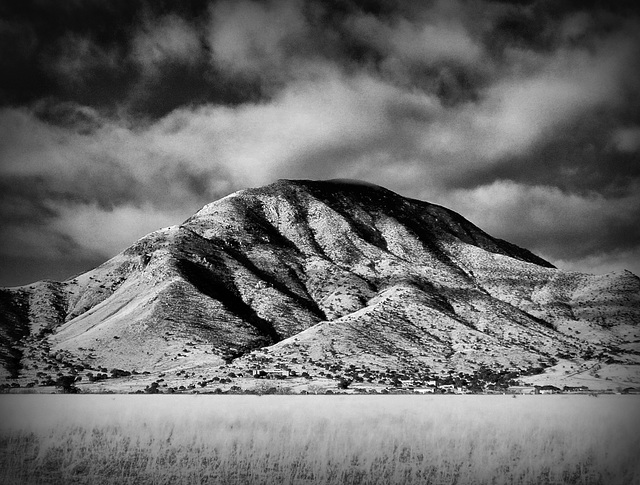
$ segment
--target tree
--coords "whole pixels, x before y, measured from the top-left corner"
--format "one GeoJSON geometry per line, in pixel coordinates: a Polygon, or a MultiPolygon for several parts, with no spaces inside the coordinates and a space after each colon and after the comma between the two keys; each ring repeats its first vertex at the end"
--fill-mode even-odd
{"type": "Polygon", "coordinates": [[[81,379],[81,377],[70,375],[63,375],[58,378],[55,382],[56,387],[60,388],[62,391],[62,393],[79,393],[79,389],[73,384],[81,379]]]}
{"type": "Polygon", "coordinates": [[[352,382],[354,382],[350,379],[346,379],[348,378],[341,377],[338,382],[337,387],[340,389],[347,389],[352,382]]]}
{"type": "Polygon", "coordinates": [[[149,386],[145,387],[144,392],[148,394],[156,394],[160,393],[159,386],[158,382],[152,382],[149,386]]]}

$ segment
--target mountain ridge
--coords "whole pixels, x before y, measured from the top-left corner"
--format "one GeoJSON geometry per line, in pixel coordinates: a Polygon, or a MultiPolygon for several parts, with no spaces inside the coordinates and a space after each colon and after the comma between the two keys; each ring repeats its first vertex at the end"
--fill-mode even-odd
{"type": "Polygon", "coordinates": [[[221,366],[234,365],[250,374],[269,353],[271,364],[303,372],[302,366],[319,378],[321,369],[308,359],[372,368],[427,369],[433,374],[472,373],[485,366],[521,374],[553,367],[567,358],[577,364],[594,360],[632,367],[630,382],[636,382],[640,335],[640,280],[630,272],[599,276],[564,272],[527,250],[490,236],[460,215],[441,206],[400,196],[385,188],[352,181],[281,180],[264,187],[244,189],[206,205],[181,224],[154,231],[93,270],[63,282],[41,282],[0,291],[0,360],[4,363],[5,377],[38,383],[47,382],[38,361],[59,369],[121,369],[158,375],[192,368],[215,374],[221,366]]]}

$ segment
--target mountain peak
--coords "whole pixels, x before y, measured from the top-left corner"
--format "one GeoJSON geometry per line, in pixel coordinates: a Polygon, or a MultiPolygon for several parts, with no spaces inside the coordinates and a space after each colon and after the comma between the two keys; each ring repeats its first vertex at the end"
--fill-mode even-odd
{"type": "Polygon", "coordinates": [[[239,195],[264,194],[268,193],[276,195],[285,195],[293,192],[314,194],[335,195],[340,194],[344,196],[354,198],[370,196],[374,194],[383,194],[388,197],[401,198],[401,196],[383,187],[369,182],[353,179],[333,179],[321,180],[299,179],[280,179],[270,184],[264,186],[242,190],[234,194],[239,195]]]}
{"type": "Polygon", "coordinates": [[[404,197],[390,190],[367,182],[345,179],[323,180],[294,180],[282,179],[266,186],[241,190],[206,206],[184,223],[204,236],[218,232],[221,224],[244,232],[259,233],[265,222],[287,230],[284,225],[295,223],[310,225],[309,214],[323,213],[325,223],[330,218],[338,226],[346,224],[348,229],[377,240],[368,239],[374,244],[387,244],[379,236],[381,231],[376,227],[376,219],[392,219],[410,229],[411,234],[420,240],[420,244],[433,245],[433,241],[446,238],[477,246],[482,249],[546,267],[553,268],[552,264],[524,249],[503,240],[494,238],[457,213],[438,205],[404,197]],[[229,223],[233,221],[243,221],[243,225],[229,223]]]}
{"type": "Polygon", "coordinates": [[[351,179],[341,178],[339,179],[313,180],[307,179],[280,179],[273,183],[264,187],[266,189],[278,190],[284,187],[288,187],[305,188],[311,190],[326,190],[350,192],[384,191],[392,194],[394,193],[385,188],[370,182],[356,179],[351,179]]]}

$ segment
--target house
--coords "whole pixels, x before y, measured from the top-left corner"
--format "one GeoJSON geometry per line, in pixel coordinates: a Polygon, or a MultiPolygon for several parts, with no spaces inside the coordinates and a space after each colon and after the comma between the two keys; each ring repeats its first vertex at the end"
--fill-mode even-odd
{"type": "Polygon", "coordinates": [[[563,392],[568,393],[579,393],[588,391],[590,389],[586,386],[564,386],[563,391],[563,392]]]}
{"type": "Polygon", "coordinates": [[[421,388],[415,388],[414,391],[415,393],[420,394],[433,394],[435,391],[435,387],[425,387],[421,388]]]}
{"type": "Polygon", "coordinates": [[[291,371],[287,369],[271,370],[258,369],[254,369],[252,372],[253,377],[261,378],[276,379],[280,379],[285,378],[291,376],[291,371]]]}
{"type": "Polygon", "coordinates": [[[640,387],[629,387],[622,390],[622,394],[640,394],[640,387]]]}
{"type": "Polygon", "coordinates": [[[507,393],[510,394],[537,394],[537,390],[535,386],[509,386],[507,389],[507,393]]]}
{"type": "Polygon", "coordinates": [[[561,389],[557,387],[550,385],[543,385],[545,386],[541,386],[538,388],[539,394],[553,394],[560,393],[561,389]]]}

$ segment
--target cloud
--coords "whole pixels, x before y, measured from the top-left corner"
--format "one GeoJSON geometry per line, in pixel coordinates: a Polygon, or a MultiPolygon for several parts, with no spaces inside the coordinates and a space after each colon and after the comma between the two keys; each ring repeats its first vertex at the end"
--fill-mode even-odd
{"type": "Polygon", "coordinates": [[[0,275],[4,284],[24,284],[44,278],[65,279],[74,274],[96,266],[133,243],[136,239],[160,227],[176,223],[184,219],[187,214],[178,211],[165,212],[149,207],[124,206],[109,210],[94,204],[87,205],[56,200],[37,200],[6,197],[6,191],[2,198],[0,220],[0,267],[2,271],[0,275]]]}
{"type": "MultiPolygon", "coordinates": [[[[297,82],[267,103],[244,104],[235,108],[214,105],[178,109],[161,119],[144,127],[132,127],[124,120],[105,119],[97,112],[73,105],[61,107],[54,124],[39,118],[33,110],[7,108],[0,110],[0,176],[9,182],[9,192],[18,200],[38,199],[47,208],[46,217],[39,224],[66,235],[88,251],[112,254],[117,244],[124,242],[124,232],[110,230],[114,220],[121,216],[146,229],[149,221],[166,223],[178,213],[185,217],[206,203],[239,188],[268,183],[279,177],[304,177],[327,178],[357,174],[371,178],[376,170],[392,162],[395,154],[414,145],[413,138],[420,136],[420,123],[442,110],[436,99],[406,92],[368,76],[349,77],[327,68],[321,80],[297,82]],[[97,237],[92,219],[121,237],[111,241],[106,233],[97,237]],[[93,120],[92,130],[82,130],[88,117],[93,120]]],[[[33,217],[26,214],[23,224],[28,226],[33,217]]]]}
{"type": "Polygon", "coordinates": [[[613,143],[616,149],[625,153],[636,153],[640,151],[640,126],[631,127],[618,129],[613,136],[613,143]]]}
{"type": "Polygon", "coordinates": [[[295,42],[307,32],[308,25],[301,9],[302,3],[291,0],[260,2],[249,0],[223,1],[212,4],[208,38],[213,62],[223,69],[234,73],[260,77],[266,74],[270,76],[276,75],[278,70],[287,68],[287,61],[298,46],[295,42]]]}
{"type": "Polygon", "coordinates": [[[481,148],[483,156],[496,159],[506,155],[518,154],[528,150],[535,144],[550,139],[562,125],[600,107],[614,108],[625,102],[622,84],[628,74],[626,67],[638,52],[637,46],[626,40],[618,42],[606,43],[593,52],[582,49],[562,49],[548,56],[532,56],[528,53],[514,52],[514,65],[521,64],[525,74],[516,73],[498,80],[485,90],[478,106],[468,105],[462,116],[468,117],[474,128],[474,132],[482,136],[487,142],[476,139],[472,142],[481,148]]]}
{"type": "Polygon", "coordinates": [[[149,204],[138,207],[127,205],[116,207],[111,210],[106,210],[95,204],[84,205],[66,204],[56,204],[57,217],[51,224],[52,229],[58,233],[67,235],[70,239],[81,243],[81,247],[90,254],[94,253],[109,257],[121,251],[143,236],[160,228],[179,223],[189,215],[180,210],[172,211],[161,211],[149,204]]]}
{"type": "Polygon", "coordinates": [[[640,245],[628,250],[613,250],[609,252],[597,252],[581,258],[553,259],[553,264],[566,271],[587,272],[597,274],[602,274],[609,273],[613,271],[621,271],[626,270],[630,271],[636,275],[640,275],[640,245]]]}
{"type": "Polygon", "coordinates": [[[59,40],[55,53],[49,60],[48,67],[58,76],[64,79],[64,82],[75,84],[82,84],[91,73],[98,69],[104,69],[109,70],[116,69],[118,65],[118,52],[113,49],[106,49],[98,45],[89,37],[73,33],[69,33],[59,40]]]}
{"type": "MultiPolygon", "coordinates": [[[[562,49],[548,53],[514,50],[508,70],[503,68],[489,85],[478,90],[478,99],[446,107],[433,119],[422,124],[422,138],[416,141],[415,154],[429,164],[429,178],[437,177],[440,185],[452,188],[477,186],[506,178],[529,184],[555,184],[569,190],[612,190],[614,183],[620,189],[628,190],[639,175],[630,159],[615,157],[610,151],[611,141],[609,133],[623,111],[631,109],[634,102],[626,83],[633,74],[638,45],[626,37],[615,36],[601,41],[590,50],[579,47],[562,49]]],[[[622,140],[619,134],[613,141],[619,145],[622,140]]]]}
{"type": "Polygon", "coordinates": [[[195,152],[188,145],[175,152],[168,151],[169,143],[158,140],[158,124],[146,129],[132,128],[126,121],[100,118],[96,128],[88,132],[74,126],[61,126],[45,122],[28,109],[0,109],[0,159],[4,160],[0,168],[0,176],[14,180],[13,187],[24,192],[30,190],[38,180],[43,188],[39,196],[57,199],[75,200],[79,203],[94,202],[106,207],[128,203],[141,204],[147,201],[158,207],[169,206],[179,200],[183,204],[192,204],[201,197],[219,196],[219,192],[209,192],[209,188],[198,182],[200,178],[221,175],[215,165],[209,166],[203,161],[197,163],[193,157],[201,157],[204,161],[206,149],[209,145],[206,140],[200,140],[200,150],[195,152]]]}
{"type": "Polygon", "coordinates": [[[431,116],[441,108],[436,99],[404,92],[393,86],[366,76],[349,77],[328,69],[321,80],[299,82],[291,85],[268,103],[245,104],[234,109],[215,106],[177,110],[153,127],[148,133],[152,144],[173,157],[186,157],[199,167],[212,161],[248,184],[259,184],[280,176],[308,173],[320,177],[330,176],[333,172],[363,156],[380,151],[389,152],[399,148],[412,137],[418,136],[420,118],[431,116]]]}
{"type": "Polygon", "coordinates": [[[51,126],[38,120],[26,109],[15,109],[5,108],[0,111],[0,159],[2,163],[1,167],[3,175],[15,175],[19,176],[38,175],[46,175],[50,173],[64,173],[68,167],[68,159],[64,151],[64,144],[58,142],[69,136],[64,129],[51,126]],[[55,151],[49,152],[52,147],[55,151]]]}
{"type": "Polygon", "coordinates": [[[373,15],[360,14],[349,19],[349,28],[354,35],[380,50],[386,57],[397,58],[402,61],[420,65],[429,65],[441,61],[455,61],[464,64],[475,64],[482,58],[483,52],[482,45],[472,37],[458,19],[438,19],[421,23],[413,22],[403,17],[387,20],[381,19],[373,15]]]}
{"type": "Polygon", "coordinates": [[[637,17],[604,10],[590,10],[564,4],[555,7],[494,2],[396,2],[392,3],[326,2],[223,0],[196,6],[160,6],[154,2],[120,11],[110,7],[101,14],[75,13],[69,28],[24,20],[20,30],[0,21],[0,39],[24,39],[18,49],[24,86],[13,90],[26,100],[0,104],[0,177],[4,209],[0,214],[5,244],[16,258],[47,251],[42,241],[51,241],[55,248],[47,258],[65,257],[65,245],[85,259],[115,253],[130,242],[125,233],[180,221],[206,203],[237,189],[269,183],[277,178],[360,178],[412,196],[451,206],[490,232],[568,264],[618,265],[636,253],[639,171],[636,158],[640,146],[637,75],[640,69],[640,42],[637,17]],[[97,19],[104,17],[109,23],[97,29],[97,19]],[[83,14],[95,27],[82,25],[83,14]]]}
{"type": "Polygon", "coordinates": [[[196,63],[203,52],[199,33],[194,25],[188,23],[177,15],[170,14],[152,21],[147,21],[146,25],[137,32],[132,40],[131,57],[147,71],[157,75],[157,70],[166,62],[178,62],[188,65],[196,63]]]}
{"type": "Polygon", "coordinates": [[[2,243],[2,250],[0,254],[3,258],[20,257],[31,257],[36,256],[43,259],[53,259],[63,257],[70,252],[75,250],[82,249],[73,239],[65,234],[58,232],[47,226],[26,224],[22,223],[18,224],[11,224],[3,223],[3,230],[0,239],[2,243]]]}
{"type": "Polygon", "coordinates": [[[586,11],[580,11],[569,15],[560,22],[559,31],[559,36],[565,41],[573,41],[581,38],[585,36],[590,28],[593,24],[593,17],[586,11]]]}
{"type": "MultiPolygon", "coordinates": [[[[507,181],[497,181],[490,184],[470,189],[462,189],[449,192],[441,196],[446,205],[460,212],[477,225],[493,235],[525,247],[556,261],[593,261],[597,258],[614,260],[636,252],[640,249],[640,232],[636,223],[637,215],[640,211],[640,193],[637,189],[630,194],[620,198],[608,198],[594,193],[586,195],[569,194],[551,186],[528,186],[507,181]]],[[[626,260],[628,267],[632,260],[626,260]]]]}
{"type": "MultiPolygon", "coordinates": [[[[178,211],[184,214],[234,189],[268,183],[279,177],[359,177],[414,195],[417,180],[431,192],[419,195],[425,198],[441,197],[464,214],[475,215],[478,207],[501,216],[495,220],[480,218],[478,224],[492,232],[556,257],[565,257],[563,245],[574,247],[573,234],[580,248],[578,256],[583,257],[603,246],[615,248],[612,238],[591,238],[591,246],[581,242],[588,229],[574,222],[588,219],[597,226],[619,236],[631,222],[628,218],[630,203],[600,198],[597,204],[574,194],[566,198],[555,187],[530,189],[525,185],[486,185],[448,197],[445,190],[466,181],[464,171],[491,174],[506,154],[526,153],[535,145],[546,141],[551,131],[583,113],[585,109],[617,100],[617,69],[593,78],[605,60],[600,56],[571,51],[552,58],[528,60],[536,67],[529,75],[513,76],[500,81],[477,102],[452,107],[443,105],[437,96],[383,80],[368,72],[349,74],[334,65],[317,63],[315,79],[299,79],[288,83],[269,100],[230,107],[213,104],[180,108],[145,126],[134,126],[125,120],[103,118],[97,113],[77,106],[77,111],[96,120],[92,130],[83,133],[72,123],[52,125],[27,110],[3,110],[0,115],[4,138],[0,144],[4,175],[24,180],[23,186],[31,185],[35,177],[46,177],[40,196],[52,201],[54,230],[66,234],[91,251],[98,251],[101,239],[105,255],[124,239],[95,238],[90,225],[70,223],[75,216],[79,221],[90,220],[87,213],[110,228],[116,214],[143,226],[145,212],[153,215],[149,220],[165,222],[178,211]],[[574,225],[562,223],[565,232],[551,233],[557,222],[567,217],[561,208],[567,207],[574,225]],[[505,221],[513,221],[513,227],[530,227],[534,238],[503,227],[505,221]],[[542,210],[549,218],[533,217],[542,210]],[[475,202],[467,206],[458,201],[467,199],[475,202]],[[600,217],[587,216],[587,207],[600,217]],[[541,238],[558,243],[540,244],[541,238]],[[602,88],[601,80],[612,81],[602,88]]],[[[74,119],[72,107],[67,107],[65,118],[74,119]]]]}
{"type": "Polygon", "coordinates": [[[76,268],[102,261],[124,249],[139,237],[162,226],[181,222],[203,205],[240,186],[229,187],[224,180],[216,180],[215,166],[208,170],[199,170],[165,154],[148,144],[144,134],[130,128],[123,122],[101,119],[98,128],[80,134],[72,124],[58,126],[39,120],[31,111],[3,109],[0,113],[0,181],[0,259],[4,268],[20,273],[20,266],[14,263],[21,260],[32,275],[37,273],[37,264],[57,269],[50,276],[65,277],[75,271],[65,270],[64,266],[76,268]]]}

